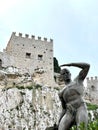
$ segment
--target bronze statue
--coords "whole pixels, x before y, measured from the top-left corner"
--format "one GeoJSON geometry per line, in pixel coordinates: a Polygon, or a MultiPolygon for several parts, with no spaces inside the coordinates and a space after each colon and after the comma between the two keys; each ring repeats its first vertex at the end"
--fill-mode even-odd
{"type": "Polygon", "coordinates": [[[65,85],[65,86],[59,93],[59,97],[61,101],[62,106],[62,110],[59,121],[58,126],[58,130],[68,130],[74,125],[72,124],[76,124],[77,128],[77,130],[78,130],[78,126],[83,122],[85,125],[85,130],[86,130],[88,121],[88,117],[86,105],[83,98],[83,92],[84,88],[83,86],[83,82],[88,73],[90,66],[89,64],[85,63],[71,63],[69,64],[65,64],[60,66],[60,67],[67,66],[71,66],[78,67],[82,69],[79,73],[77,77],[72,81],[71,78],[71,74],[69,70],[67,69],[62,69],[60,73],[61,76],[60,76],[63,81],[64,79],[65,85]]]}

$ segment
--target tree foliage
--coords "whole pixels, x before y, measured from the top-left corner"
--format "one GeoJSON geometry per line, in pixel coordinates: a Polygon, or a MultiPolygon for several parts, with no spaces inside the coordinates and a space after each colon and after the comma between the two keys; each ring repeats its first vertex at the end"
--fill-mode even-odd
{"type": "Polygon", "coordinates": [[[54,62],[54,72],[59,73],[60,73],[60,69],[61,70],[59,66],[58,59],[57,61],[56,57],[53,58],[54,62]]]}

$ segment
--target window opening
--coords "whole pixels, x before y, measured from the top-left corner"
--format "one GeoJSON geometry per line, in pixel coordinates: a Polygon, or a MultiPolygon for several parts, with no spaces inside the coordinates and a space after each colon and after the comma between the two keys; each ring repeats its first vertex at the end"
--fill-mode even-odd
{"type": "Polygon", "coordinates": [[[92,91],[94,91],[95,90],[95,86],[93,84],[91,87],[92,91]]]}
{"type": "Polygon", "coordinates": [[[31,53],[26,53],[26,58],[31,58],[31,53]]]}
{"type": "Polygon", "coordinates": [[[43,56],[44,55],[38,55],[38,60],[42,60],[43,56]]]}

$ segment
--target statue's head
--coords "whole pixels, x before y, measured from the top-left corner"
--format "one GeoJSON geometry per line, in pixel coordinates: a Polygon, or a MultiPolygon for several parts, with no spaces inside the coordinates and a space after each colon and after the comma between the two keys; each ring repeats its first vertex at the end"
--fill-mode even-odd
{"type": "Polygon", "coordinates": [[[65,68],[60,71],[60,76],[61,78],[65,83],[66,84],[71,81],[71,74],[69,70],[65,68]]]}

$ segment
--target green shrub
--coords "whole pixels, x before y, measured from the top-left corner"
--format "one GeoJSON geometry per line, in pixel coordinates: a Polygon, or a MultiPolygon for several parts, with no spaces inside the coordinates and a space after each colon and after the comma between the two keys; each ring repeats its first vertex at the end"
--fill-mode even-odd
{"type": "Polygon", "coordinates": [[[56,57],[53,58],[54,64],[54,72],[59,73],[60,73],[60,69],[61,70],[59,66],[58,61],[56,58],[56,57]]]}
{"type": "Polygon", "coordinates": [[[42,89],[42,86],[38,84],[36,84],[35,87],[35,89],[39,89],[38,88],[42,89]]]}
{"type": "MultiPolygon", "coordinates": [[[[88,125],[87,130],[98,130],[98,120],[96,120],[89,122],[88,125]]],[[[79,127],[79,130],[85,130],[83,122],[79,127]]],[[[76,127],[77,126],[75,126],[70,129],[71,130],[77,130],[76,127]]]]}
{"type": "Polygon", "coordinates": [[[34,88],[31,86],[25,86],[27,87],[21,86],[16,86],[16,88],[21,89],[29,89],[30,90],[34,88]]]}
{"type": "Polygon", "coordinates": [[[87,109],[90,110],[94,110],[98,109],[98,105],[89,103],[85,103],[87,104],[87,109]]]}
{"type": "Polygon", "coordinates": [[[16,86],[16,88],[21,89],[25,89],[24,86],[16,86]]]}

